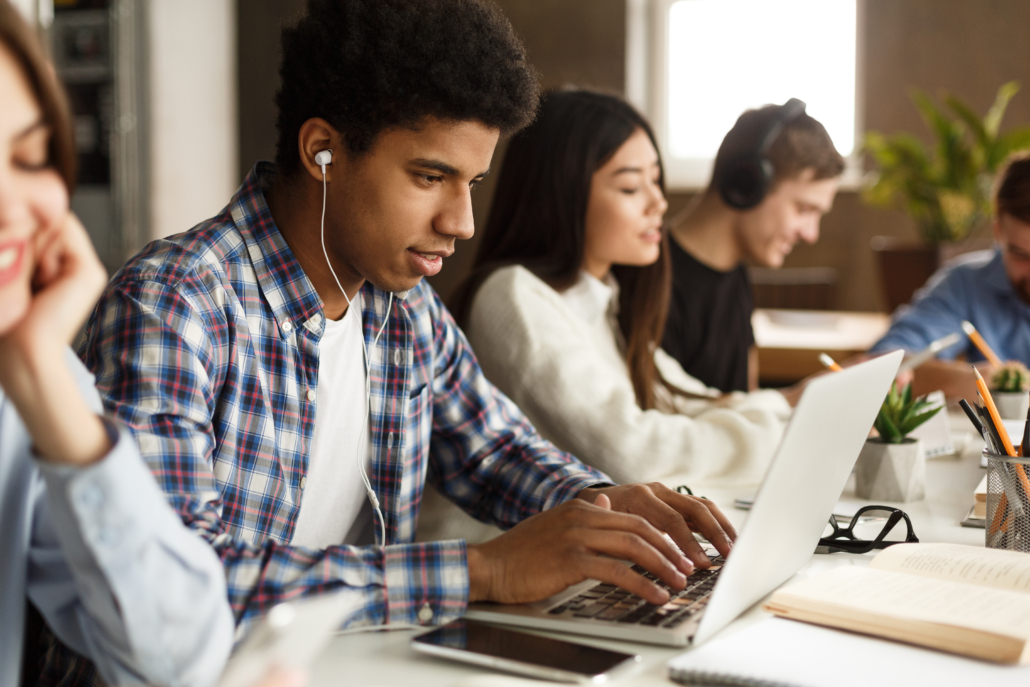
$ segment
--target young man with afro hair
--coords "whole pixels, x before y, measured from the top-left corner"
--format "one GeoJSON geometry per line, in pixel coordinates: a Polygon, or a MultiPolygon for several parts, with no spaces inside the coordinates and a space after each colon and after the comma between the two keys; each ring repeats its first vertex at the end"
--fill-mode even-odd
{"type": "Polygon", "coordinates": [[[223,212],[189,231],[149,245],[115,276],[89,323],[82,353],[110,410],[132,428],[154,473],[184,520],[213,546],[225,565],[230,598],[238,623],[246,625],[279,600],[348,588],[361,596],[361,609],[347,624],[440,623],[459,617],[471,601],[526,602],[540,600],[586,578],[604,579],[661,604],[669,594],[615,560],[631,558],[676,588],[696,566],[708,566],[691,527],[728,554],[734,530],[715,506],[656,485],[618,485],[542,439],[515,405],[485,380],[463,334],[423,277],[435,274],[457,241],[472,236],[471,190],[487,173],[498,136],[513,133],[532,120],[538,99],[537,81],[509,24],[494,6],[482,0],[311,0],[301,21],[283,32],[277,163],[258,162],[223,212]],[[479,546],[459,541],[413,542],[423,488],[427,480],[473,516],[511,530],[479,546]],[[687,555],[667,543],[660,532],[670,533],[687,555]]]}

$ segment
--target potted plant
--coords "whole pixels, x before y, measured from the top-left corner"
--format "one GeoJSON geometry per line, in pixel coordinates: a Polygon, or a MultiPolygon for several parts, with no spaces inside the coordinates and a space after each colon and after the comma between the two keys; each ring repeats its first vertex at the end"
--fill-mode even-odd
{"type": "Polygon", "coordinates": [[[991,378],[992,390],[992,397],[1000,415],[1003,419],[1024,420],[1030,407],[1030,372],[1024,364],[1016,361],[1010,361],[997,368],[991,378]]]}
{"type": "Polygon", "coordinates": [[[1000,134],[1000,125],[1009,102],[1019,89],[1018,82],[1008,82],[999,88],[994,102],[982,118],[956,96],[946,93],[942,94],[943,108],[921,91],[914,92],[912,98],[934,140],[929,146],[911,134],[902,132],[889,137],[873,130],[866,134],[864,147],[878,167],[868,175],[862,197],[871,205],[902,209],[916,222],[922,241],[919,245],[906,244],[889,237],[873,237],[873,248],[877,255],[887,304],[890,311],[909,300],[913,291],[922,285],[940,263],[940,244],[959,242],[987,225],[991,214],[990,191],[996,172],[1011,153],[1030,147],[1030,125],[1000,134]]]}
{"type": "Polygon", "coordinates": [[[920,500],[925,497],[925,455],[921,440],[910,438],[909,434],[936,414],[943,406],[927,401],[925,397],[913,398],[910,383],[899,392],[895,382],[886,396],[874,424],[879,436],[867,440],[856,463],[856,493],[861,499],[906,502],[920,500]]]}

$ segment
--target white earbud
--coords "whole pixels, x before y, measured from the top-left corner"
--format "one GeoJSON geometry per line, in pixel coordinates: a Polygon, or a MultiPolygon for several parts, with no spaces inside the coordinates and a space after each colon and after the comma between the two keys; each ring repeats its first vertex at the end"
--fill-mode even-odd
{"type": "Polygon", "coordinates": [[[326,166],[332,163],[332,152],[330,148],[329,150],[324,150],[317,153],[314,159],[316,164],[320,165],[323,176],[326,171],[326,166]]]}

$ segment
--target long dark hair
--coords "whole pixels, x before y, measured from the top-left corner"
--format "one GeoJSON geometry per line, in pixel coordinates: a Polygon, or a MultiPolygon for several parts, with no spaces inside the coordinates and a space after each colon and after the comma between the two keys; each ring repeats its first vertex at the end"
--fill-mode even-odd
{"type": "Polygon", "coordinates": [[[72,133],[70,110],[65,94],[46,58],[35,33],[12,5],[6,0],[0,0],[0,44],[9,50],[20,67],[39,105],[44,120],[51,130],[47,164],[53,167],[61,177],[70,194],[74,190],[76,157],[72,133]]]}
{"type": "MultiPolygon", "coordinates": [[[[641,114],[619,97],[594,91],[562,89],[545,93],[535,122],[512,139],[501,168],[496,192],[470,277],[458,288],[452,305],[459,322],[466,325],[474,296],[487,277],[500,267],[518,263],[560,292],[576,282],[584,258],[585,220],[593,176],[638,129],[644,131],[658,150],[651,127],[641,114]]],[[[654,363],[654,349],[660,345],[668,309],[670,289],[670,269],[667,232],[663,229],[660,257],[655,263],[642,267],[614,265],[611,272],[620,285],[619,326],[626,343],[625,356],[639,406],[645,410],[655,407],[654,382],[663,381],[654,363]]],[[[663,170],[659,184],[665,193],[663,170]]]]}

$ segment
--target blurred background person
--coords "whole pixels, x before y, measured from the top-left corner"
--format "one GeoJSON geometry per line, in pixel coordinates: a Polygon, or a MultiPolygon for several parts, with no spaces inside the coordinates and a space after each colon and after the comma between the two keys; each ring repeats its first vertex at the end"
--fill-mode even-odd
{"type": "Polygon", "coordinates": [[[942,389],[948,397],[976,398],[975,375],[969,363],[974,363],[988,379],[992,370],[980,351],[963,332],[962,321],[971,322],[987,344],[1003,360],[1014,360],[1030,365],[1030,155],[1022,153],[1012,157],[997,176],[993,192],[994,217],[991,224],[995,247],[962,255],[939,269],[916,295],[910,305],[899,308],[888,331],[869,351],[873,354],[883,353],[900,348],[916,354],[936,340],[953,333],[963,334],[962,342],[939,352],[937,359],[922,364],[917,372],[918,386],[927,390],[942,389]]]}
{"type": "MultiPolygon", "coordinates": [[[[559,90],[546,93],[535,121],[511,140],[499,176],[497,189],[470,278],[458,291],[453,308],[488,378],[517,403],[546,438],[621,482],[646,481],[675,475],[691,484],[756,485],[763,475],[791,409],[786,397],[776,390],[723,395],[690,376],[659,347],[669,300],[668,238],[663,222],[666,209],[662,164],[649,123],[620,97],[587,90],[559,90]]],[[[426,499],[420,536],[486,537],[488,533],[433,493],[426,499]]]]}
{"type": "MultiPolygon", "coordinates": [[[[65,97],[28,26],[6,0],[0,0],[0,211],[0,529],[4,532],[0,549],[0,684],[15,685],[21,678],[23,650],[34,656],[40,624],[26,621],[38,611],[57,637],[92,658],[103,679],[112,684],[131,683],[210,685],[216,681],[232,645],[233,624],[220,563],[209,548],[187,530],[166,503],[128,432],[103,417],[92,379],[68,347],[107,279],[81,223],[69,211],[69,195],[74,185],[74,145],[65,97]]],[[[25,679],[35,685],[38,668],[32,660],[24,665],[25,679]]]]}
{"type": "Polygon", "coordinates": [[[811,244],[818,240],[820,220],[831,208],[845,164],[822,124],[805,113],[803,103],[793,99],[783,106],[771,105],[742,113],[723,140],[715,159],[711,182],[694,204],[672,222],[670,248],[672,271],[672,294],[662,346],[693,377],[725,392],[758,389],[759,370],[752,323],[754,300],[747,266],[779,268],[799,240],[811,244]]]}
{"type": "Polygon", "coordinates": [[[459,292],[456,311],[488,377],[523,408],[546,437],[621,481],[647,480],[677,473],[692,481],[728,484],[755,484],[761,478],[790,408],[784,395],[776,391],[723,395],[687,374],[659,347],[669,296],[669,265],[662,163],[648,122],[619,97],[586,90],[550,91],[532,125],[512,140],[499,175],[498,188],[470,280],[459,292]]]}

